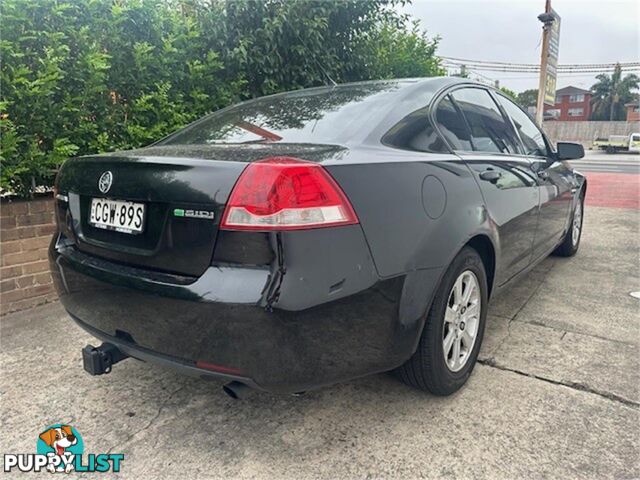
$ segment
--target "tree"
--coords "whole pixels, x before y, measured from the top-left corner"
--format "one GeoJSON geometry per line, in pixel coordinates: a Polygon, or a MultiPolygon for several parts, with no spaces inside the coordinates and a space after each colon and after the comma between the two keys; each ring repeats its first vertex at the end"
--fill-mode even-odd
{"type": "Polygon", "coordinates": [[[418,21],[410,21],[405,17],[386,19],[360,40],[360,57],[368,59],[364,71],[357,76],[374,79],[425,77],[445,74],[440,65],[440,59],[435,55],[439,40],[439,36],[432,39],[427,38],[426,32],[421,29],[418,21]]]}
{"type": "Polygon", "coordinates": [[[628,74],[622,78],[622,70],[619,64],[617,64],[612,75],[600,74],[596,76],[598,82],[594,84],[591,88],[593,95],[591,102],[592,104],[591,120],[624,120],[625,116],[624,105],[634,100],[635,96],[634,91],[638,89],[640,84],[640,77],[635,74],[628,74]]]}
{"type": "Polygon", "coordinates": [[[343,82],[381,78],[436,75],[441,73],[436,51],[439,39],[430,39],[420,27],[395,8],[406,0],[1,0],[2,23],[0,82],[0,189],[28,197],[36,186],[50,186],[59,164],[71,156],[140,147],[153,142],[201,116],[237,101],[283,91],[327,84],[330,78],[343,82]]]}
{"type": "Polygon", "coordinates": [[[518,93],[516,98],[517,102],[521,107],[525,108],[532,106],[536,106],[537,102],[538,94],[538,89],[529,89],[522,92],[518,93]]]}
{"type": "Polygon", "coordinates": [[[517,101],[517,94],[512,90],[506,87],[500,87],[500,91],[510,98],[515,101],[517,101]]]}

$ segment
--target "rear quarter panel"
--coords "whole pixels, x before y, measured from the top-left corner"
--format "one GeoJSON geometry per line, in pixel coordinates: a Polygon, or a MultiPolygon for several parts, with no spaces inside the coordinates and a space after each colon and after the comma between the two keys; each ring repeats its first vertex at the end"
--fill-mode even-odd
{"type": "Polygon", "coordinates": [[[478,186],[466,164],[457,155],[420,153],[384,148],[370,148],[351,152],[348,163],[341,162],[325,166],[343,188],[358,216],[379,275],[383,278],[405,276],[398,320],[404,327],[419,333],[441,276],[460,249],[475,235],[486,235],[492,242],[498,259],[499,253],[499,241],[497,231],[488,216],[478,186]]]}
{"type": "Polygon", "coordinates": [[[357,214],[372,252],[375,264],[381,277],[390,277],[417,270],[447,266],[463,245],[476,234],[485,234],[497,242],[496,232],[489,220],[479,188],[467,166],[456,155],[419,153],[388,149],[371,149],[364,151],[356,152],[348,164],[327,165],[328,169],[344,190],[351,202],[357,214]]]}

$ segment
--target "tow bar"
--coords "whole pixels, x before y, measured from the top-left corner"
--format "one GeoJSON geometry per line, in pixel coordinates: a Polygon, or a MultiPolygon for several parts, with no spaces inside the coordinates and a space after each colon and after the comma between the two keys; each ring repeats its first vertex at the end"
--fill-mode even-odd
{"type": "Polygon", "coordinates": [[[85,346],[82,351],[83,363],[84,370],[91,375],[98,375],[110,373],[113,365],[129,357],[128,356],[111,343],[104,343],[98,347],[90,345],[85,346]]]}

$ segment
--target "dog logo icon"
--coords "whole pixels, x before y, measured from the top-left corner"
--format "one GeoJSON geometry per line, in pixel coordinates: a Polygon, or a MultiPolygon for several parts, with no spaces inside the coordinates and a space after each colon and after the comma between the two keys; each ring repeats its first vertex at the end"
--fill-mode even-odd
{"type": "Polygon", "coordinates": [[[59,457],[59,461],[49,462],[47,468],[51,473],[60,472],[68,473],[74,469],[74,465],[73,460],[75,455],[82,454],[83,447],[81,437],[73,427],[69,425],[58,424],[50,427],[44,431],[39,435],[38,448],[38,453],[45,454],[50,457],[55,456],[59,457]]]}
{"type": "Polygon", "coordinates": [[[125,455],[121,453],[84,453],[85,445],[83,439],[77,430],[71,425],[58,423],[49,426],[37,436],[36,453],[26,453],[22,452],[3,453],[4,465],[0,468],[5,472],[17,471],[26,472],[40,472],[46,470],[52,473],[85,473],[89,472],[103,473],[107,472],[120,473],[125,455]]]}

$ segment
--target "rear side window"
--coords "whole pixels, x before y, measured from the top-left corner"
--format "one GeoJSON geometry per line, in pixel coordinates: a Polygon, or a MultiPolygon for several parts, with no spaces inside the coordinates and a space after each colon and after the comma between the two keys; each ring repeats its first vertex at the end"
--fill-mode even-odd
{"type": "Polygon", "coordinates": [[[429,109],[425,107],[410,114],[405,117],[387,132],[382,139],[382,143],[394,147],[407,150],[426,152],[447,152],[449,151],[442,139],[436,132],[429,118],[429,109]]]}
{"type": "Polygon", "coordinates": [[[471,142],[474,151],[498,153],[518,154],[522,153],[521,146],[513,128],[502,115],[497,105],[486,90],[477,88],[463,88],[453,92],[452,96],[456,104],[461,110],[471,130],[471,142]]]}
{"type": "Polygon", "coordinates": [[[459,111],[453,104],[449,96],[440,101],[435,113],[436,119],[440,132],[445,138],[454,150],[467,151],[472,149],[470,133],[459,111]]]}
{"type": "Polygon", "coordinates": [[[507,114],[511,119],[515,127],[518,132],[524,146],[525,150],[524,154],[544,157],[548,156],[547,147],[541,132],[527,114],[511,101],[499,94],[497,98],[507,114]]]}

